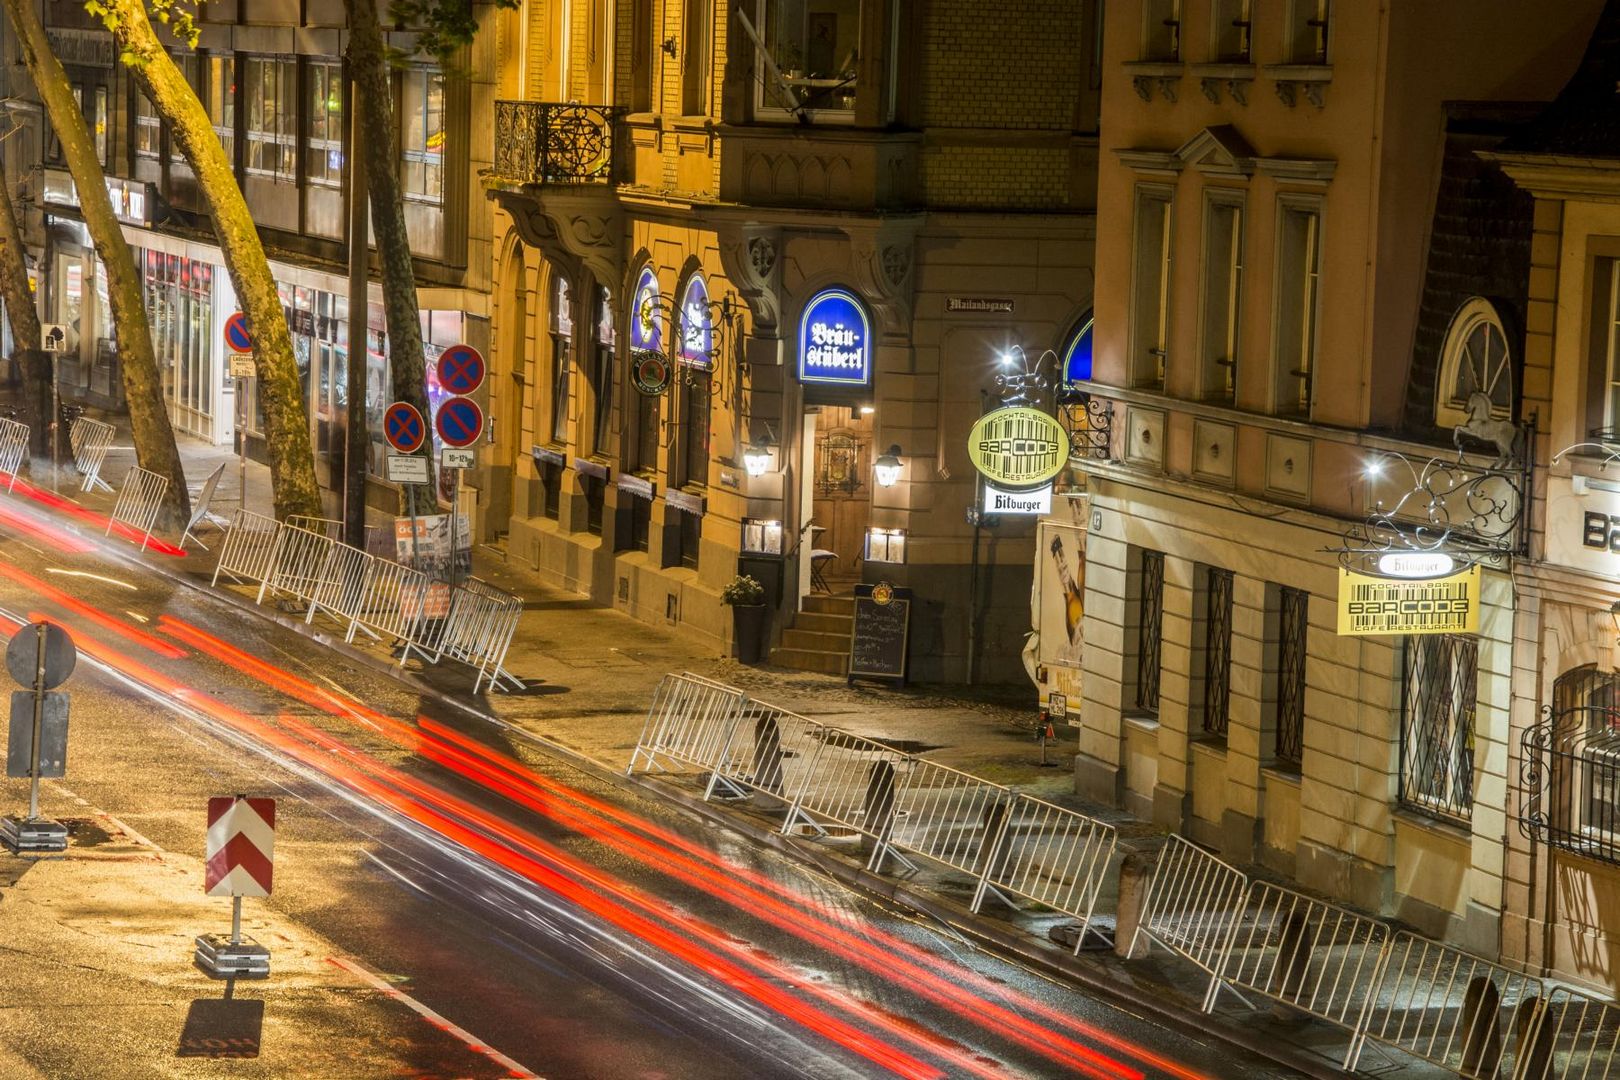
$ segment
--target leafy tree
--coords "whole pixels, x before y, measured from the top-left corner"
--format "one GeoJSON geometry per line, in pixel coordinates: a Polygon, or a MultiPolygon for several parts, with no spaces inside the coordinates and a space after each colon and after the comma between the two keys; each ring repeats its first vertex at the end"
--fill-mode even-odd
{"type": "Polygon", "coordinates": [[[11,326],[14,345],[13,357],[21,369],[23,416],[30,429],[30,450],[35,455],[49,455],[51,427],[51,363],[41,347],[41,328],[28,280],[22,241],[9,185],[0,168],[0,297],[4,300],[7,319],[11,326]]]}

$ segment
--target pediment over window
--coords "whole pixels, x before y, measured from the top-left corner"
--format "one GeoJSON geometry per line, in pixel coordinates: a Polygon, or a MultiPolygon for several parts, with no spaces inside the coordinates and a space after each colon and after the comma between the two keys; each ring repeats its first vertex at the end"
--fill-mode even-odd
{"type": "Polygon", "coordinates": [[[1165,176],[1178,174],[1189,166],[1207,175],[1242,177],[1252,175],[1257,169],[1280,180],[1302,183],[1319,184],[1332,178],[1335,163],[1327,160],[1261,156],[1233,125],[1218,125],[1204,128],[1174,150],[1139,148],[1121,148],[1114,151],[1121,162],[1139,174],[1165,176]]]}
{"type": "Polygon", "coordinates": [[[1203,172],[1224,175],[1250,175],[1254,170],[1256,153],[1233,125],[1219,125],[1205,128],[1182,145],[1175,153],[1180,160],[1203,172]]]}

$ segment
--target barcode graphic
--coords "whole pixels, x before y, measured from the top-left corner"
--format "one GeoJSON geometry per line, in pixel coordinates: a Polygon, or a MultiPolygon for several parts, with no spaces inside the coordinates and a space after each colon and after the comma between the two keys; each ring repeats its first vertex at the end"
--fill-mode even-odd
{"type": "Polygon", "coordinates": [[[1044,416],[1017,412],[1008,417],[993,417],[984,425],[979,447],[983,460],[990,464],[992,472],[1008,482],[1015,482],[1019,478],[1045,475],[1059,465],[1064,448],[1054,430],[1055,422],[1044,416]]]}
{"type": "Polygon", "coordinates": [[[1464,581],[1417,582],[1357,582],[1352,588],[1345,609],[1353,633],[1455,632],[1464,630],[1476,601],[1471,582],[1464,581]]]}

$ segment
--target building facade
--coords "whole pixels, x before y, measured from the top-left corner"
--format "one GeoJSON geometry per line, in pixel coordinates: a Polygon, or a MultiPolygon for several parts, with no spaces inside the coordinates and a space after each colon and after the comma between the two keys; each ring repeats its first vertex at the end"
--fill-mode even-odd
{"type": "Polygon", "coordinates": [[[909,670],[919,680],[1015,679],[1027,621],[1034,522],[970,523],[978,489],[965,442],[1012,344],[1038,357],[1088,317],[1095,185],[1095,6],[1074,3],[1014,5],[996,34],[983,34],[979,5],[878,0],[666,4],[549,0],[503,21],[496,160],[488,188],[497,210],[492,410],[497,428],[480,528],[516,559],[649,623],[671,624],[723,646],[733,631],[719,591],[739,571],[763,581],[776,618],[778,662],[842,673],[849,651],[848,619],[836,598],[858,582],[890,581],[913,591],[909,670]],[[879,482],[879,458],[900,464],[893,486],[879,482]]]}
{"type": "Polygon", "coordinates": [[[1114,403],[1111,461],[1089,461],[1079,792],[1129,809],[1245,864],[1262,864],[1313,888],[1494,956],[1501,945],[1515,658],[1515,569],[1528,517],[1515,426],[1528,416],[1519,368],[1531,234],[1527,203],[1473,151],[1495,147],[1525,111],[1513,102],[1545,102],[1558,93],[1597,17],[1596,3],[1532,9],[1513,3],[1364,5],[1296,0],[1137,0],[1109,5],[1103,56],[1093,393],[1114,403]],[[1437,513],[1449,541],[1480,567],[1478,634],[1341,634],[1341,576],[1437,513]],[[1496,522],[1471,515],[1465,495],[1482,476],[1506,492],[1496,522]],[[1467,42],[1466,54],[1433,52],[1434,41],[1467,42]],[[1509,449],[1492,455],[1487,435],[1506,431],[1509,449]]]}

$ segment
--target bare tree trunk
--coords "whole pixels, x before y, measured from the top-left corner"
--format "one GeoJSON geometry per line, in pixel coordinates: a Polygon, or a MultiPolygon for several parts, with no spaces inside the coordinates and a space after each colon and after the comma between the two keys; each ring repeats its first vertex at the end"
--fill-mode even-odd
{"type": "Polygon", "coordinates": [[[130,251],[108,197],[104,174],[91,136],[63,68],[52,51],[33,5],[27,0],[4,0],[22,54],[60,143],[78,193],[79,207],[106,275],[136,456],[141,467],[170,479],[163,507],[166,517],[183,525],[189,514],[189,497],[183,469],[166,409],[139,278],[130,251]]]}
{"type": "Polygon", "coordinates": [[[0,296],[4,301],[14,343],[14,357],[21,370],[23,416],[30,429],[30,451],[35,457],[49,455],[52,418],[51,414],[50,359],[42,350],[40,322],[28,281],[22,242],[9,182],[0,168],[0,296]]]}
{"type": "Polygon", "coordinates": [[[307,414],[290,334],[254,219],[239,188],[234,171],[199,99],[157,36],[141,0],[106,0],[100,18],[112,33],[130,71],[158,113],[170,126],[172,136],[191,168],[210,211],[213,225],[235,291],[249,322],[254,341],[259,394],[265,416],[267,446],[277,518],[295,514],[320,515],[321,507],[307,414]]]}
{"type": "MultiPolygon", "coordinates": [[[[362,145],[373,227],[380,259],[393,398],[413,404],[428,423],[433,422],[426,395],[425,358],[420,326],[420,311],[404,210],[392,109],[392,90],[386,53],[375,0],[344,0],[350,32],[347,56],[359,93],[362,126],[375,135],[362,145]]],[[[435,513],[434,463],[429,452],[429,482],[425,485],[404,485],[405,512],[411,509],[408,501],[415,497],[417,513],[435,513]]]]}

